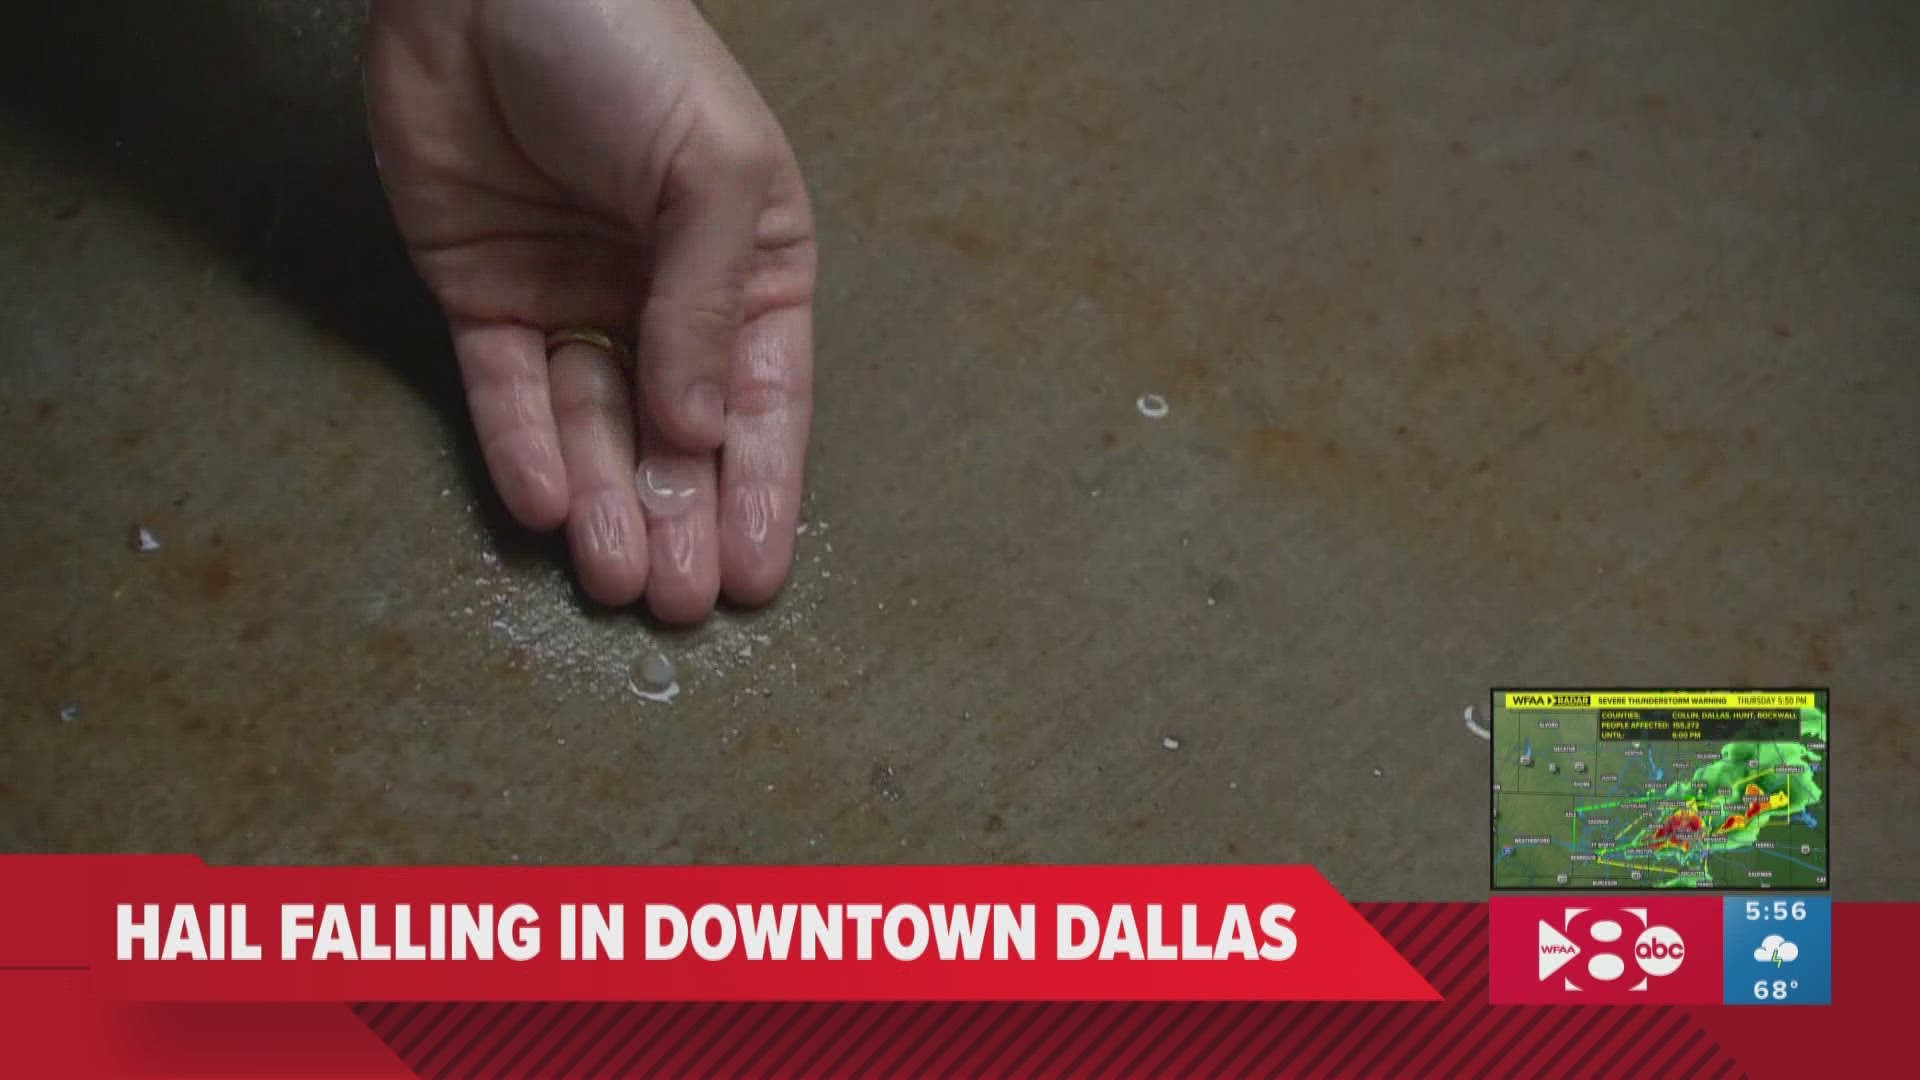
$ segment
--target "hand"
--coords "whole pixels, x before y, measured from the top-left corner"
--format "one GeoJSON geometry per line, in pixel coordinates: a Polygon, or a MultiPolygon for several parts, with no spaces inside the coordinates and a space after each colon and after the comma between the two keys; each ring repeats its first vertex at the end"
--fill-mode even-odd
{"type": "Polygon", "coordinates": [[[810,212],[798,165],[776,121],[717,36],[688,0],[373,0],[366,81],[375,152],[395,216],[417,267],[447,314],[480,443],[495,487],[513,516],[532,529],[565,526],[579,581],[594,600],[618,606],[644,597],[657,617],[677,624],[705,619],[722,591],[733,603],[764,604],[783,586],[791,563],[811,405],[812,311],[816,256],[810,212]],[[591,344],[562,343],[549,359],[549,332],[592,328],[630,346],[633,368],[591,344]]]}

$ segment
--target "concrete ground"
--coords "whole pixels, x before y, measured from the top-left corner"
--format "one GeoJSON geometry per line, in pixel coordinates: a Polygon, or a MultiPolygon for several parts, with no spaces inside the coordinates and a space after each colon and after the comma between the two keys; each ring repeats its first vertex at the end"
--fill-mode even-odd
{"type": "Polygon", "coordinates": [[[1920,896],[1916,575],[1920,300],[1920,25],[1898,2],[1457,2],[1228,2],[711,4],[716,20],[791,131],[815,193],[824,247],[817,433],[801,566],[782,603],[690,634],[662,634],[636,615],[584,611],[566,584],[559,546],[505,526],[478,470],[442,330],[397,253],[365,150],[354,53],[361,5],[344,0],[168,5],[72,0],[10,15],[0,54],[0,598],[0,849],[193,852],[229,862],[1311,861],[1360,898],[1475,898],[1487,888],[1488,753],[1460,716],[1499,683],[1832,685],[1837,895],[1920,896]],[[681,659],[687,693],[665,707],[632,696],[624,670],[658,641],[681,659]],[[1157,422],[1135,410],[1146,392],[1170,403],[1157,422]],[[163,547],[132,551],[137,523],[163,547]]]}

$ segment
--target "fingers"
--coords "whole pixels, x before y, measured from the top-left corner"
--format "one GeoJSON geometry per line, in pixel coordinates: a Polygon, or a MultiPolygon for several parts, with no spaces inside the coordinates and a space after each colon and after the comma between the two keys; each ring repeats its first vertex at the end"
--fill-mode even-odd
{"type": "Polygon", "coordinates": [[[673,624],[695,624],[711,614],[719,594],[719,571],[716,547],[716,459],[711,452],[686,452],[668,445],[649,425],[642,423],[641,462],[633,482],[646,520],[651,566],[646,595],[649,608],[658,619],[673,624]]]}
{"type": "Polygon", "coordinates": [[[769,188],[769,203],[760,221],[756,261],[747,296],[747,311],[729,392],[728,432],[722,455],[719,553],[723,592],[735,605],[754,606],[770,602],[783,586],[791,569],[812,407],[813,347],[812,305],[818,264],[811,213],[803,178],[787,144],[782,139],[780,162],[769,188]]]}
{"type": "Polygon", "coordinates": [[[455,346],[478,439],[495,489],[511,514],[525,526],[542,531],[556,527],[568,518],[568,489],[548,393],[548,368],[544,337],[539,331],[518,325],[455,323],[453,330],[455,346]]]}
{"type": "Polygon", "coordinates": [[[649,574],[649,542],[634,484],[635,450],[632,407],[626,379],[616,358],[595,345],[570,341],[560,346],[550,361],[553,409],[570,497],[566,530],[576,572],[586,593],[600,603],[617,606],[632,603],[645,591],[649,574]]]}
{"type": "Polygon", "coordinates": [[[742,336],[742,355],[729,396],[728,432],[721,460],[721,505],[719,519],[719,555],[721,578],[728,600],[747,607],[768,603],[786,582],[793,555],[811,413],[812,345],[812,312],[808,306],[773,311],[748,325],[742,336]]]}
{"type": "Polygon", "coordinates": [[[754,132],[727,134],[732,129],[712,124],[703,127],[674,165],[656,218],[651,219],[656,245],[648,296],[640,314],[638,331],[642,403],[664,443],[683,451],[714,450],[726,438],[726,391],[746,304],[745,286],[754,264],[756,229],[773,168],[763,138],[754,132]]]}

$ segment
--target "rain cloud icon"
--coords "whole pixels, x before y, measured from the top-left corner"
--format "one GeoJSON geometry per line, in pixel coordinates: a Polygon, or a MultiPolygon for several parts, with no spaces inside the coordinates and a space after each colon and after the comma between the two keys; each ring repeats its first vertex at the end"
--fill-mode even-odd
{"type": "Polygon", "coordinates": [[[1768,935],[1754,952],[1754,960],[1764,962],[1770,962],[1777,965],[1795,960],[1799,954],[1798,946],[1780,935],[1768,935]]]}

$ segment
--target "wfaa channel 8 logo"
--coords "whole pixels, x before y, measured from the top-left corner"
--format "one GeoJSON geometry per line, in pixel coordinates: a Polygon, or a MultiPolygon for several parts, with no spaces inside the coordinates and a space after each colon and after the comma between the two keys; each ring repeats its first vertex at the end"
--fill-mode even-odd
{"type": "Polygon", "coordinates": [[[1711,899],[1651,899],[1618,904],[1561,899],[1497,898],[1492,903],[1490,934],[1490,997],[1496,1003],[1706,1003],[1719,1000],[1722,941],[1719,905],[1711,899]]]}
{"type": "Polygon", "coordinates": [[[1685,940],[1673,927],[1653,924],[1645,907],[1631,907],[1614,910],[1567,907],[1558,926],[1543,920],[1538,923],[1539,979],[1546,980],[1558,974],[1566,991],[1583,992],[1627,978],[1632,992],[1647,991],[1653,979],[1672,975],[1684,964],[1687,948],[1685,940]]]}

